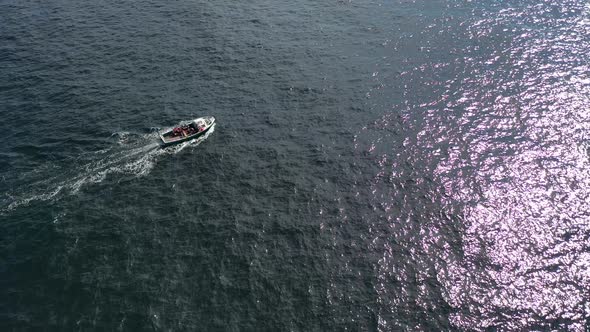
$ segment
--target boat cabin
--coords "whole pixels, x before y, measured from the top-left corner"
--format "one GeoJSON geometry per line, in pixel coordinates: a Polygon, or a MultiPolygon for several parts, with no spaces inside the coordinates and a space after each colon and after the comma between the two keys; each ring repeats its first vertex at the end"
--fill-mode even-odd
{"type": "Polygon", "coordinates": [[[177,136],[182,136],[184,137],[191,136],[197,133],[204,131],[207,127],[207,125],[205,121],[201,119],[198,119],[188,124],[182,126],[176,127],[172,130],[172,135],[170,135],[174,137],[177,136]]]}

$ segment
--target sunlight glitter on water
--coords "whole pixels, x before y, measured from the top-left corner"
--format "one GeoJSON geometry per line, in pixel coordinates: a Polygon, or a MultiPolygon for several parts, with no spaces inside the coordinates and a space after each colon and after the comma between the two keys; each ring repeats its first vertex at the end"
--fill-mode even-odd
{"type": "MultiPolygon", "coordinates": [[[[520,5],[486,14],[484,18],[471,23],[467,31],[472,43],[454,62],[457,67],[455,78],[448,81],[427,83],[433,88],[445,86],[440,98],[422,101],[397,117],[389,113],[374,123],[375,135],[368,150],[378,168],[372,186],[373,200],[382,218],[390,222],[389,230],[378,235],[373,242],[375,249],[384,253],[378,264],[380,283],[375,287],[388,311],[400,310],[397,303],[387,303],[386,299],[395,298],[391,280],[413,279],[407,265],[396,263],[402,253],[425,271],[415,271],[419,288],[415,301],[425,308],[433,304],[426,280],[432,280],[429,263],[436,267],[435,280],[442,285],[444,301],[454,310],[449,317],[451,324],[464,330],[482,330],[499,326],[508,330],[544,328],[584,331],[590,312],[588,285],[590,281],[590,258],[586,233],[590,233],[590,161],[587,145],[590,127],[590,86],[588,61],[590,52],[589,6],[575,3],[555,4],[547,2],[530,6],[520,5]],[[430,199],[419,200],[409,197],[395,198],[401,194],[396,188],[428,187],[426,180],[402,173],[406,162],[416,163],[426,169],[433,163],[435,180],[441,187],[432,189],[432,196],[442,198],[441,217],[424,216],[430,199]],[[388,151],[389,147],[381,142],[394,139],[390,133],[400,123],[417,136],[406,138],[403,152],[388,151]],[[459,227],[460,237],[458,241],[445,233],[449,227],[459,227]],[[441,263],[435,258],[423,264],[422,257],[440,256],[441,263]],[[415,212],[400,217],[399,210],[415,212]],[[411,237],[417,228],[422,237],[411,237]],[[459,213],[454,210],[457,205],[462,207],[459,213]]],[[[434,63],[418,67],[408,75],[418,81],[427,75],[434,77],[454,64],[434,63]]]]}
{"type": "MultiPolygon", "coordinates": [[[[476,29],[493,29],[489,24],[518,25],[517,18],[524,15],[547,24],[547,28],[530,29],[510,45],[512,56],[496,69],[520,73],[521,78],[515,81],[498,80],[492,71],[482,75],[488,79],[474,80],[465,86],[464,95],[452,106],[467,109],[461,135],[469,145],[459,154],[454,154],[438,167],[437,173],[454,199],[465,202],[464,260],[451,262],[450,277],[440,277],[449,292],[448,299],[454,306],[468,308],[465,314],[454,314],[452,319],[456,325],[467,329],[500,325],[513,329],[531,328],[549,322],[551,327],[582,331],[590,314],[587,286],[590,282],[590,255],[586,252],[588,244],[584,234],[590,233],[590,179],[588,153],[582,147],[587,140],[590,127],[590,111],[587,57],[590,51],[587,28],[581,22],[587,21],[587,13],[582,12],[576,19],[551,20],[545,16],[550,11],[542,5],[523,10],[505,10],[496,20],[485,23],[476,29]],[[470,186],[450,176],[457,169],[465,169],[472,174],[473,181],[470,186]],[[512,86],[513,92],[498,91],[494,86],[512,86]],[[563,32],[553,37],[549,29],[563,32]],[[506,312],[505,320],[496,312],[506,312]]],[[[482,58],[474,58],[467,67],[475,72],[482,58]]],[[[562,11],[568,11],[568,6],[555,6],[562,11]]],[[[571,12],[578,12],[580,8],[571,8],[571,12]]]]}

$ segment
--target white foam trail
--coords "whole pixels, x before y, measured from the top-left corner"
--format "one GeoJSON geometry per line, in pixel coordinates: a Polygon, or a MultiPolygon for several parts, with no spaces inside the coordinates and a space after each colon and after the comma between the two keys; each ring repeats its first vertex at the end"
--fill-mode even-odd
{"type": "Polygon", "coordinates": [[[7,208],[8,211],[12,210],[19,206],[27,205],[31,202],[37,200],[49,200],[56,196],[59,192],[60,193],[63,188],[63,186],[58,186],[58,187],[53,190],[53,191],[37,195],[34,195],[30,197],[17,200],[13,201],[7,208]]]}
{"type": "MultiPolygon", "coordinates": [[[[13,201],[6,207],[0,209],[0,211],[5,212],[27,205],[34,201],[45,201],[59,199],[62,195],[78,193],[81,188],[88,184],[100,183],[111,174],[129,174],[139,177],[148,175],[161,156],[175,154],[189,147],[196,147],[208,138],[215,130],[215,124],[202,137],[165,148],[160,148],[156,133],[141,135],[125,132],[115,133],[110,137],[118,137],[117,145],[109,148],[81,155],[79,159],[91,159],[86,162],[82,161],[80,166],[64,170],[60,176],[49,178],[43,178],[26,186],[25,193],[7,194],[13,201]],[[39,192],[32,188],[46,188],[39,192]]],[[[50,167],[40,172],[55,170],[50,167]]]]}

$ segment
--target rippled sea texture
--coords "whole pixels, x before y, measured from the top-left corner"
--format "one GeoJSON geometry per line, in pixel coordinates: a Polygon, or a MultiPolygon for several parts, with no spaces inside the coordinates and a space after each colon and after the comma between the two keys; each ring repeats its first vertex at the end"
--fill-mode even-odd
{"type": "Polygon", "coordinates": [[[151,1],[79,3],[68,1],[23,2],[0,0],[0,240],[0,327],[4,330],[342,330],[407,331],[561,330],[584,331],[590,326],[590,150],[588,131],[590,127],[590,5],[583,1],[266,1],[151,1]],[[164,150],[158,146],[157,131],[202,114],[217,118],[216,128],[200,140],[164,150]]]}

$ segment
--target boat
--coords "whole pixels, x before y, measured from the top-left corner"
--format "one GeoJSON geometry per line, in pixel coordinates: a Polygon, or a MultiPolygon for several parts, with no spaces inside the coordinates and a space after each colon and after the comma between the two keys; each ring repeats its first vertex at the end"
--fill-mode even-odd
{"type": "Polygon", "coordinates": [[[162,141],[162,146],[168,146],[195,139],[205,134],[215,123],[215,118],[211,116],[207,116],[188,121],[182,122],[172,129],[165,132],[160,132],[159,135],[162,141]]]}

